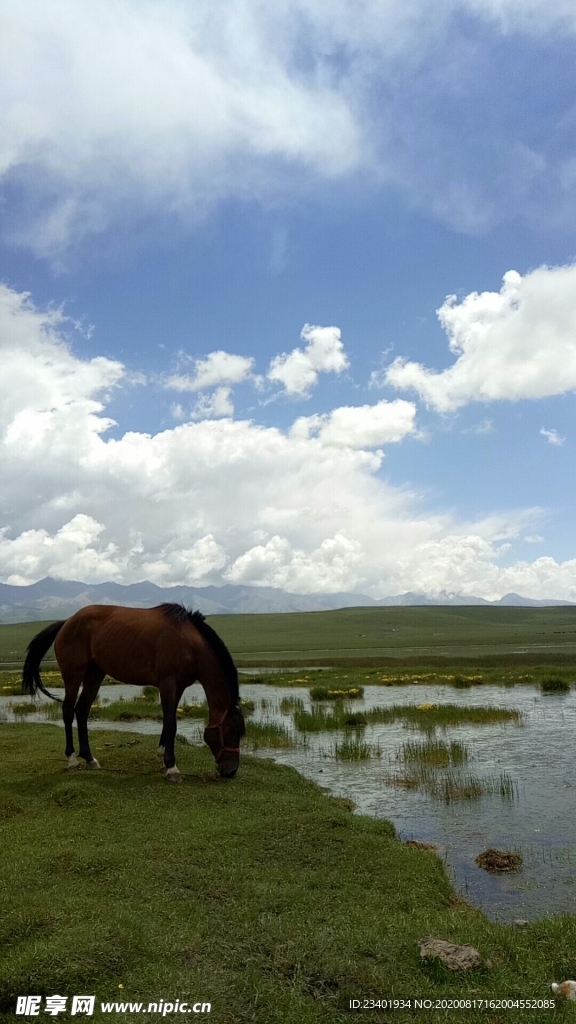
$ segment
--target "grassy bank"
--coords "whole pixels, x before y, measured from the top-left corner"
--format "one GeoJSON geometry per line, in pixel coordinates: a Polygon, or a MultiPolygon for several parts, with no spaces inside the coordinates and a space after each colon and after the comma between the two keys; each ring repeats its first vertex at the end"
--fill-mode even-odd
{"type": "MultiPolygon", "coordinates": [[[[98,1001],[207,1000],[213,1005],[210,1020],[218,1023],[310,1024],[353,1020],[339,1009],[346,999],[359,996],[414,995],[430,998],[548,998],[550,981],[572,976],[576,955],[576,917],[537,922],[518,932],[492,923],[454,896],[439,858],[399,843],[387,823],[356,816],[293,771],[266,761],[243,756],[238,778],[230,783],[214,780],[213,762],[207,749],[178,744],[178,763],[185,776],[183,786],[167,785],[154,759],[157,738],[113,732],[93,732],[94,751],[105,768],[100,772],[65,773],[61,729],[51,726],[2,725],[0,820],[4,909],[1,940],[0,1011],[2,1021],[12,1021],[17,994],[96,994],[98,1001]],[[437,964],[423,965],[415,942],[428,935],[477,946],[487,965],[457,977],[437,964]]],[[[477,1021],[483,1014],[463,1009],[417,1013],[419,1021],[477,1021]]],[[[492,1010],[487,1016],[491,1023],[525,1019],[525,1010],[492,1010]]],[[[102,1014],[97,1010],[92,1019],[142,1020],[141,1014],[102,1014]]],[[[363,1013],[362,1020],[388,1020],[388,1015],[363,1013]]],[[[398,1010],[391,1021],[416,1019],[398,1010]]],[[[538,1010],[529,1019],[552,1019],[538,1010]]]]}
{"type": "Polygon", "coordinates": [[[310,667],[305,671],[287,671],[279,668],[272,672],[255,667],[252,673],[244,672],[241,676],[241,683],[310,688],[311,698],[315,700],[314,693],[321,691],[336,695],[332,699],[342,699],[339,694],[363,689],[366,685],[390,686],[442,685],[456,689],[470,689],[474,687],[491,685],[511,687],[519,685],[541,686],[552,681],[560,680],[560,688],[556,682],[553,689],[568,688],[576,682],[576,664],[567,663],[559,665],[537,663],[526,666],[522,664],[482,665],[478,659],[471,666],[467,660],[448,664],[442,659],[416,666],[411,658],[404,661],[398,659],[393,668],[388,664],[370,662],[356,665],[352,661],[321,667],[310,667]]]}

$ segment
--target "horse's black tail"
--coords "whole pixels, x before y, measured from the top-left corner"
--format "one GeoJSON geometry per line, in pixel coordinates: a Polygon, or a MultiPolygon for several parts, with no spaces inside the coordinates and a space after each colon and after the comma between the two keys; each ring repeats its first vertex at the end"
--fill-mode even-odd
{"type": "Polygon", "coordinates": [[[40,664],[66,620],[63,620],[50,625],[35,636],[28,646],[26,659],[23,667],[22,686],[23,693],[34,695],[38,689],[52,699],[62,702],[59,698],[50,693],[43,685],[40,674],[40,664]]]}

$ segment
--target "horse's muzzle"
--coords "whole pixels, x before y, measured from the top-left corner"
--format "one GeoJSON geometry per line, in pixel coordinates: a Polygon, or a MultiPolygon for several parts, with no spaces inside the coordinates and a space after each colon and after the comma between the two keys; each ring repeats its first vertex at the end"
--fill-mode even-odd
{"type": "Polygon", "coordinates": [[[233,778],[237,775],[238,766],[228,765],[220,763],[217,767],[221,777],[229,779],[233,778]]]}

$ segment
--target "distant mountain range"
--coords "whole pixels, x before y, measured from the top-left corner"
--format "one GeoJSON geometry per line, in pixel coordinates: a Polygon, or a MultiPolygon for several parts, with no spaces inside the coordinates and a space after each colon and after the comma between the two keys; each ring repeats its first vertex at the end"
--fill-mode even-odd
{"type": "Polygon", "coordinates": [[[477,597],[445,596],[430,598],[424,595],[412,593],[376,600],[364,595],[348,593],[324,594],[293,594],[274,588],[236,585],[212,586],[199,588],[182,586],[162,588],[148,581],[125,586],[115,583],[88,584],[75,581],[58,580],[48,577],[26,587],[0,584],[0,623],[10,623],[65,618],[87,604],[116,604],[137,607],[150,607],[165,602],[178,602],[207,614],[223,614],[318,611],[357,606],[381,607],[386,606],[450,605],[523,606],[567,606],[572,602],[548,600],[533,600],[509,593],[494,603],[477,597]]]}

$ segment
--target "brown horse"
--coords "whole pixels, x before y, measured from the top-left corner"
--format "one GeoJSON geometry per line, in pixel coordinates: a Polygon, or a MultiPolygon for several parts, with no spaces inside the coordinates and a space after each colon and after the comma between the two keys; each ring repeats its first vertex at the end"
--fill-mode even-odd
{"type": "Polygon", "coordinates": [[[177,727],[176,709],[185,689],[197,680],[204,686],[210,717],[203,737],[215,758],[220,775],[227,778],[235,776],[239,765],[240,741],[246,730],[240,705],[238,673],[227,647],[199,612],[191,612],[177,604],[163,604],[150,610],[98,605],[85,607],[67,620],[53,623],[35,636],[29,645],[23,671],[23,690],[33,695],[38,689],[52,697],[42,684],[39,665],[53,642],[64,685],[63,717],[66,737],[66,754],[71,769],[79,766],[74,752],[73,721],[76,713],[80,757],[86,760],[88,769],[101,767],[90,751],[87,722],[90,709],[106,673],[121,682],[140,686],[153,685],[159,689],[163,715],[159,754],[164,759],[167,780],[180,782],[181,775],[175,763],[174,745],[177,727]]]}

